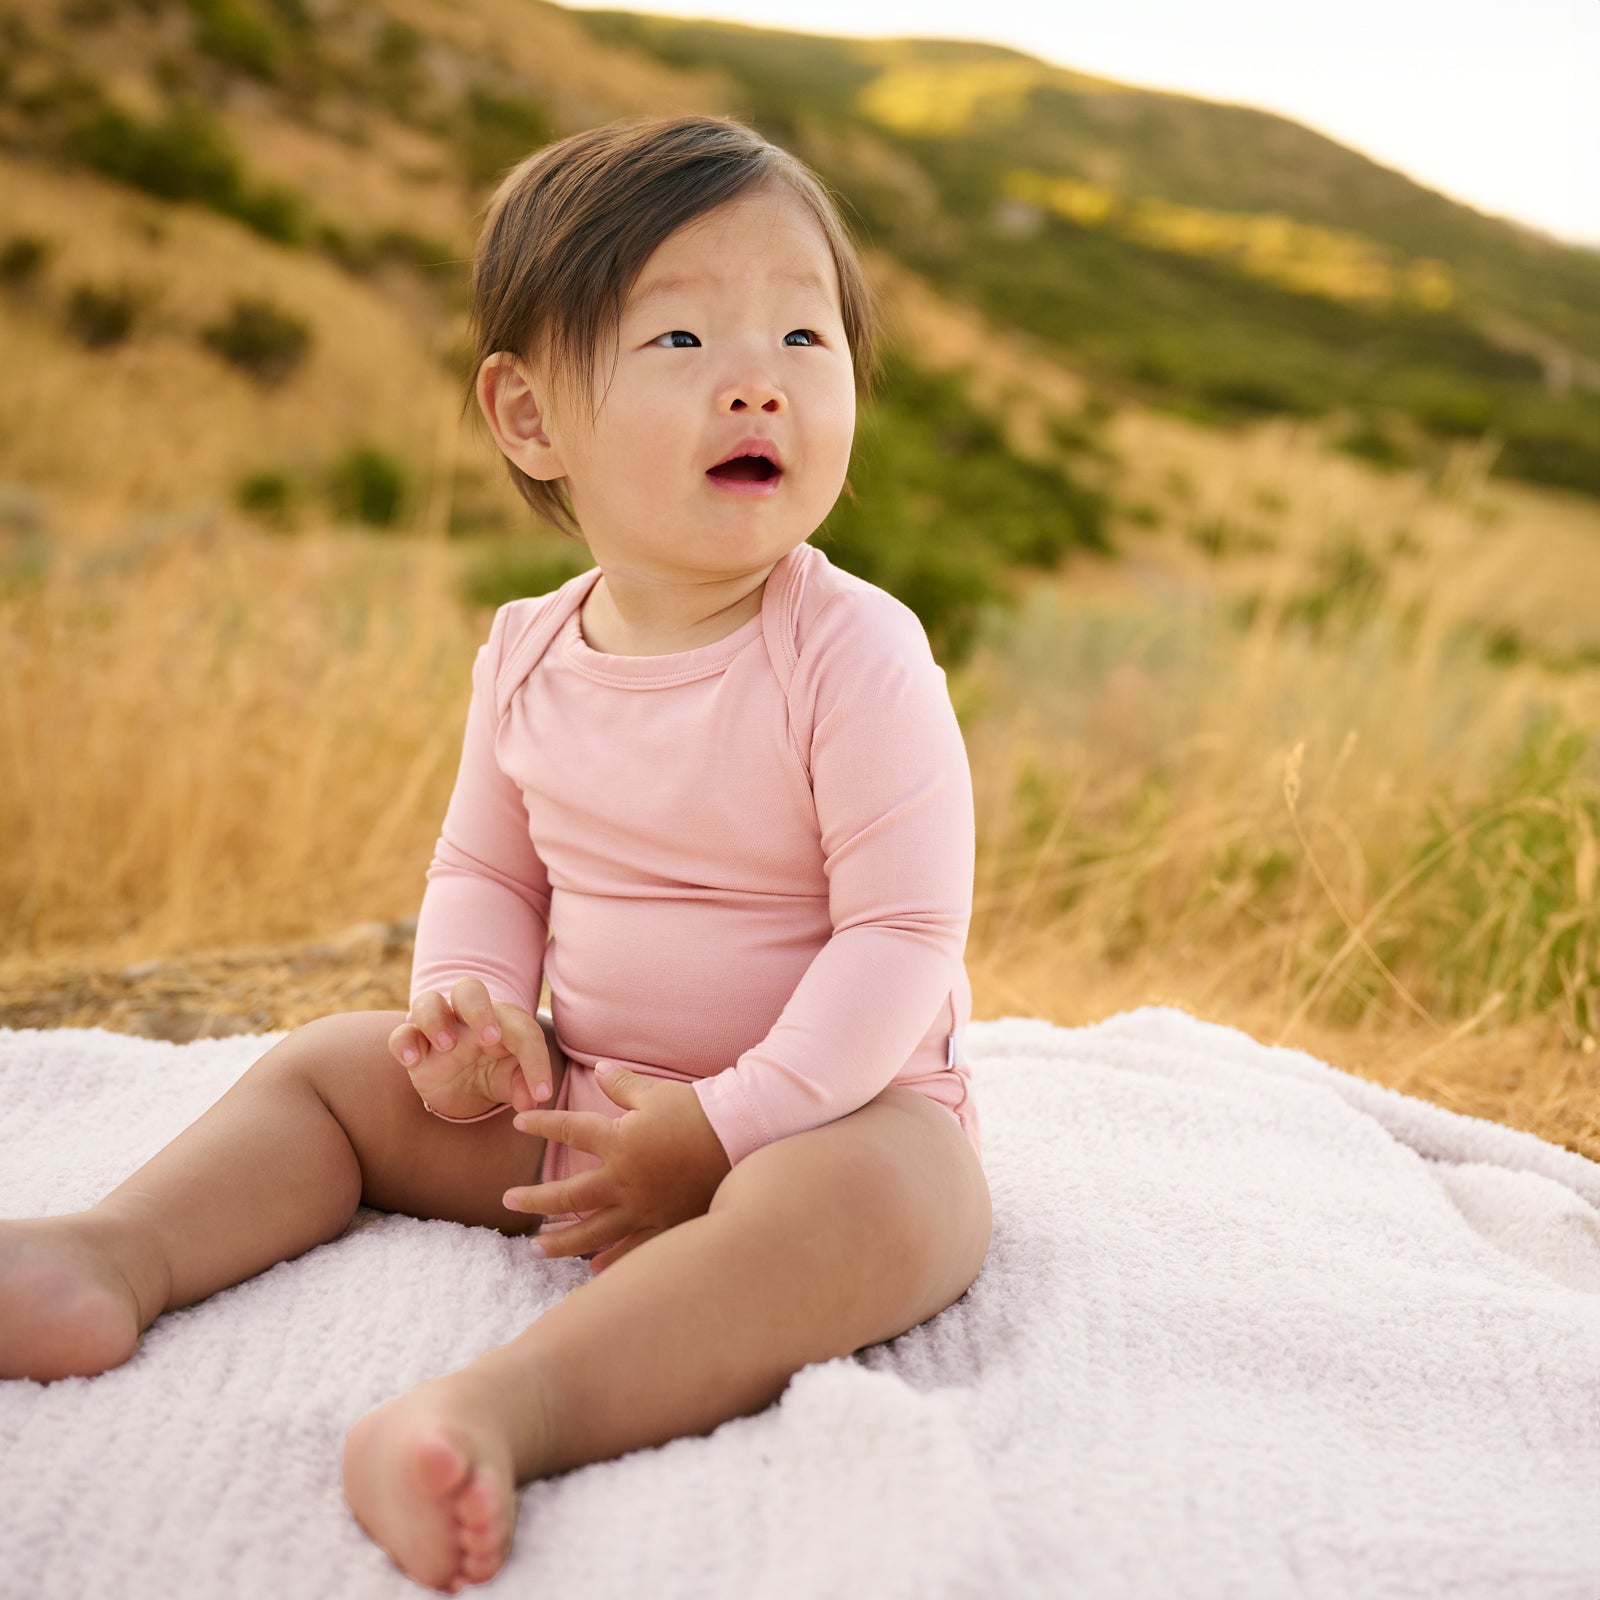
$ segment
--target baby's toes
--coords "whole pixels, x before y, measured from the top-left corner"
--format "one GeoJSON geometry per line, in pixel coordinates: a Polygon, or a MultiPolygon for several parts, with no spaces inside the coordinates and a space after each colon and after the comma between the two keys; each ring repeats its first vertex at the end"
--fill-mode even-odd
{"type": "Polygon", "coordinates": [[[480,1463],[456,1498],[459,1535],[462,1553],[462,1572],[468,1582],[481,1583],[492,1577],[504,1563],[508,1554],[512,1527],[512,1495],[493,1470],[480,1463]]]}

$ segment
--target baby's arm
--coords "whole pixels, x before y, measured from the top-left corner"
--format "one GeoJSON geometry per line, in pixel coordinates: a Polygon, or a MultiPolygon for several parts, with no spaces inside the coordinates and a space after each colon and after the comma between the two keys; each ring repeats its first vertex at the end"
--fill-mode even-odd
{"type": "Polygon", "coordinates": [[[943,675],[914,614],[887,594],[841,595],[814,623],[795,674],[802,707],[813,707],[810,768],[828,882],[832,936],[814,958],[770,1032],[732,1067],[693,1085],[708,1118],[734,1163],[763,1144],[835,1119],[865,1104],[886,1086],[924,1038],[957,983],[971,914],[975,845],[971,779],[966,750],[943,675]]]}
{"type": "Polygon", "coordinates": [[[427,885],[419,913],[410,986],[413,1015],[427,994],[452,995],[461,979],[478,979],[496,1004],[505,1003],[532,1017],[536,1011],[541,985],[551,894],[548,872],[532,843],[521,789],[497,764],[494,747],[497,723],[495,685],[509,612],[502,606],[476,658],[458,776],[426,878],[427,885]]]}

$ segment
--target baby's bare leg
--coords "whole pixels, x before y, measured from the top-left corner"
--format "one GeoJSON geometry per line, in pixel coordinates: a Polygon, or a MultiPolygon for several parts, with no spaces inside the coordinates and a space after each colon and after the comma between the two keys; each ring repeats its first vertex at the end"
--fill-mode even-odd
{"type": "MultiPolygon", "coordinates": [[[[91,1210],[57,1218],[0,1222],[0,1376],[47,1379],[100,1372],[132,1356],[140,1334],[162,1311],[190,1304],[342,1233],[357,1204],[522,1233],[538,1220],[505,1210],[501,1198],[506,1188],[535,1181],[544,1143],[515,1131],[509,1116],[456,1126],[430,1116],[386,1044],[403,1011],[337,1013],[297,1029],[264,1055],[200,1118],[91,1210]]],[[[552,1065],[561,1070],[560,1052],[549,1037],[552,1065]]]]}
{"type": "Polygon", "coordinates": [[[366,1414],[346,1438],[345,1491],[361,1523],[411,1576],[435,1588],[454,1590],[492,1577],[506,1559],[514,1523],[513,1484],[714,1428],[774,1401],[798,1368],[896,1336],[949,1306],[974,1280],[989,1244],[992,1211],[984,1174],[970,1143],[947,1112],[912,1090],[893,1086],[855,1114],[757,1150],[728,1173],[707,1212],[648,1240],[568,1295],[513,1341],[366,1414]],[[418,1527],[417,1515],[434,1483],[453,1485],[459,1511],[453,1545],[418,1527]]]}

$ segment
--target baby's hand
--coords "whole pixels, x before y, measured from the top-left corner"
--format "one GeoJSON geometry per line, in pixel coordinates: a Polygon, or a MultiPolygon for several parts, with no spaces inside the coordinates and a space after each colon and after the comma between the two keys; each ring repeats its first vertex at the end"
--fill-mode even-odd
{"type": "Polygon", "coordinates": [[[566,1212],[589,1212],[588,1217],[534,1243],[534,1254],[547,1258],[595,1253],[590,1268],[597,1273],[649,1238],[707,1212],[732,1165],[691,1084],[660,1079],[610,1062],[598,1063],[594,1079],[605,1095],[623,1110],[623,1115],[538,1109],[514,1117],[516,1129],[582,1150],[597,1158],[597,1165],[575,1177],[509,1189],[503,1199],[508,1209],[554,1215],[566,1212]]]}
{"type": "Polygon", "coordinates": [[[392,1031],[388,1043],[392,1054],[406,1067],[416,1091],[430,1108],[448,1118],[470,1117],[507,1102],[520,1112],[548,1101],[553,1075],[547,1040],[541,1024],[524,1010],[506,1002],[493,1002],[481,980],[464,979],[456,984],[449,1000],[435,990],[415,996],[409,1018],[392,1031]]]}

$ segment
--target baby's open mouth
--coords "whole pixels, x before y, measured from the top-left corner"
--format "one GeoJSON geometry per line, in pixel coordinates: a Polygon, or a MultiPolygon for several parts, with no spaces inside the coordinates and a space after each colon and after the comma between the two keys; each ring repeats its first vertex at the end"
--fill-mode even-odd
{"type": "Polygon", "coordinates": [[[748,481],[764,481],[777,475],[782,470],[764,456],[739,456],[709,469],[708,475],[724,478],[748,481]]]}

